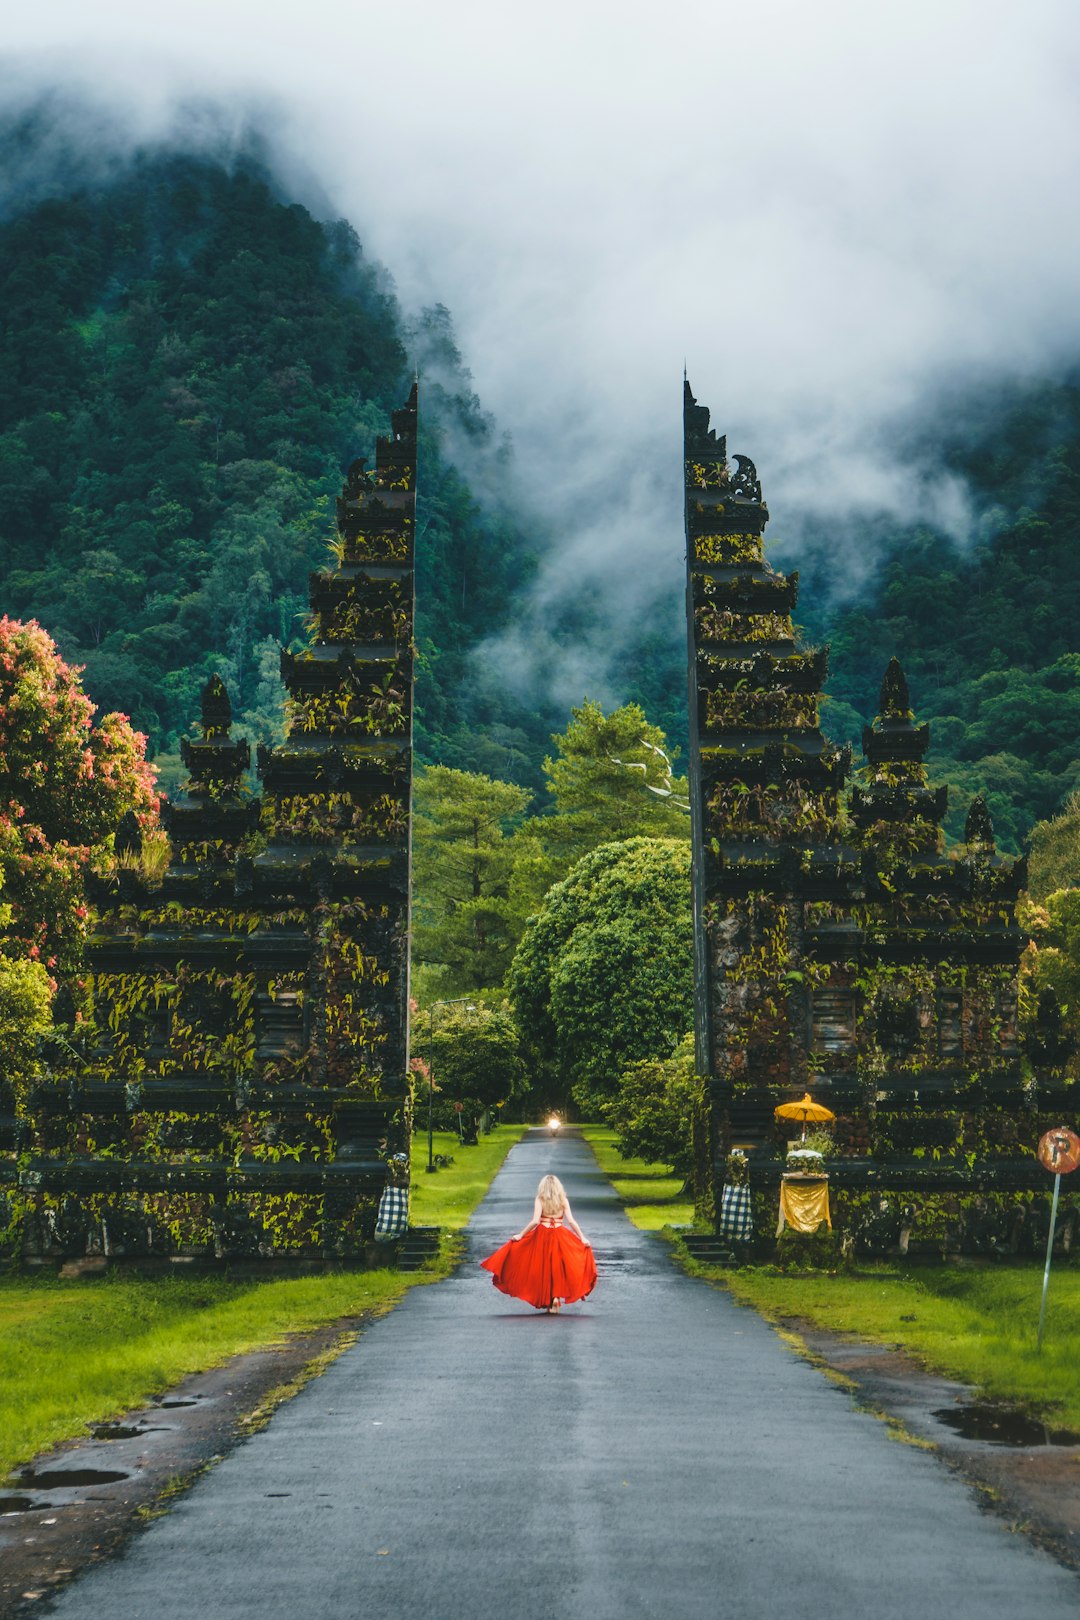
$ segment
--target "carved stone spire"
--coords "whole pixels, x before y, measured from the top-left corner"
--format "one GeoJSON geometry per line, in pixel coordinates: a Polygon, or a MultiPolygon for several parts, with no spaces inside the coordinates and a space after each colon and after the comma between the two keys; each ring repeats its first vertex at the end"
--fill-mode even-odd
{"type": "MultiPolygon", "coordinates": [[[[690,719],[690,771],[695,983],[695,1047],[698,1072],[739,1084],[787,1076],[794,1046],[775,1037],[775,990],[753,952],[761,930],[771,927],[770,939],[783,936],[802,857],[812,860],[816,845],[833,845],[841,836],[838,800],[850,763],[850,749],[838,750],[822,736],[818,700],[826,671],[826,650],[798,649],[792,618],[799,578],[777,572],[764,558],[763,533],[769,516],[755,466],[744,454],[728,459],[726,441],[709,428],[709,411],[697,403],[687,383],[684,392],[684,471],[690,719]],[[743,977],[732,969],[737,957],[745,971],[743,977]]],[[[757,1131],[747,1116],[738,1128],[757,1131]]]]}
{"type": "Polygon", "coordinates": [[[724,468],[727,466],[726,436],[717,437],[715,431],[710,429],[710,412],[708,407],[698,404],[692,392],[688,379],[684,377],[684,445],[686,458],[696,457],[724,468]]]}
{"type": "Polygon", "coordinates": [[[898,659],[894,656],[887,667],[880,692],[879,705],[881,716],[885,718],[907,720],[912,720],[908,683],[898,659]]]}
{"type": "Polygon", "coordinates": [[[863,747],[867,762],[852,793],[851,808],[855,823],[863,828],[880,827],[908,828],[907,841],[918,847],[936,846],[940,841],[940,825],[947,808],[947,788],[931,789],[923,761],[929,745],[929,726],[916,724],[911,708],[907,681],[898,659],[892,658],[885,673],[880,694],[880,712],[871,726],[864,728],[863,747]]]}
{"type": "Polygon", "coordinates": [[[287,742],[276,748],[259,750],[259,767],[270,803],[266,830],[281,843],[334,843],[349,831],[347,842],[400,844],[406,827],[411,774],[417,406],[415,382],[404,406],[391,413],[391,434],[377,439],[374,472],[360,459],[350,465],[336,508],[338,536],[332,547],[335,565],[310,576],[312,643],[300,653],[282,652],[281,671],[287,690],[287,742]],[[320,826],[304,800],[318,800],[326,813],[320,826]]]}
{"type": "Polygon", "coordinates": [[[210,678],[203,690],[201,697],[201,716],[204,739],[208,741],[228,737],[232,722],[232,708],[227,689],[219,675],[215,673],[210,678]]]}
{"type": "Polygon", "coordinates": [[[910,768],[911,781],[925,782],[925,773],[921,763],[929,745],[929,729],[927,725],[916,725],[911,707],[907,681],[898,659],[893,656],[886,670],[880,693],[880,712],[871,727],[864,728],[863,739],[864,753],[872,765],[904,765],[910,768]]]}
{"type": "MultiPolygon", "coordinates": [[[[264,793],[262,824],[268,844],[250,863],[255,895],[313,909],[329,901],[349,903],[339,923],[342,941],[366,938],[365,952],[379,956],[382,983],[348,991],[348,1010],[328,1020],[313,1045],[308,1072],[315,1083],[342,1085],[363,1069],[381,1096],[402,1098],[408,1088],[408,974],[417,420],[417,389],[414,382],[405,405],[391,413],[391,432],[376,442],[373,472],[362,459],[352,463],[336,506],[337,536],[331,544],[332,564],[310,576],[310,643],[302,651],[281,653],[281,673],[287,689],[285,740],[272,748],[260,747],[258,758],[264,793]]],[[[343,1101],[334,1116],[342,1124],[347,1106],[343,1101]]]]}
{"type": "Polygon", "coordinates": [[[190,878],[196,865],[202,865],[204,875],[223,874],[243,836],[258,823],[259,801],[244,790],[242,779],[251,762],[250,746],[245,738],[231,738],[232,706],[224,681],[215,672],[201,692],[200,738],[181,738],[181,758],[190,775],[184,793],[163,808],[163,819],[173,845],[173,872],[190,878]]]}
{"type": "Polygon", "coordinates": [[[797,601],[798,575],[779,574],[764,559],[762,533],[769,518],[756,468],[748,456],[734,455],[734,470],[727,459],[726,440],[709,429],[709,411],[698,404],[686,383],[684,394],[684,460],[687,550],[691,604],[690,636],[691,698],[695,711],[691,753],[710,812],[702,837],[738,841],[756,837],[786,842],[831,837],[836,830],[837,794],[846,777],[850,755],[827,743],[820,732],[818,705],[827,665],[827,649],[797,650],[791,614],[797,601]]]}
{"type": "Polygon", "coordinates": [[[964,840],[969,847],[978,847],[992,853],[995,847],[993,824],[988,808],[982,795],[977,795],[972,801],[968,811],[965,825],[964,840]]]}
{"type": "Polygon", "coordinates": [[[232,708],[227,689],[220,676],[214,673],[201,693],[201,740],[181,739],[181,756],[192,777],[187,791],[191,797],[222,798],[222,789],[230,785],[234,786],[250,764],[250,747],[245,739],[231,740],[232,708]]]}

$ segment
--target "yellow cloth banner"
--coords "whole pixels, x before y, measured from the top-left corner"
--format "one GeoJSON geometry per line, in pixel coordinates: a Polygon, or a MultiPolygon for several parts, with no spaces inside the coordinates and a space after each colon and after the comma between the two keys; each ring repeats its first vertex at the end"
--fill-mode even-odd
{"type": "Polygon", "coordinates": [[[812,1235],[823,1222],[831,1229],[827,1180],[800,1181],[786,1178],[781,1181],[779,1219],[776,1236],[780,1236],[786,1224],[795,1231],[812,1235]]]}

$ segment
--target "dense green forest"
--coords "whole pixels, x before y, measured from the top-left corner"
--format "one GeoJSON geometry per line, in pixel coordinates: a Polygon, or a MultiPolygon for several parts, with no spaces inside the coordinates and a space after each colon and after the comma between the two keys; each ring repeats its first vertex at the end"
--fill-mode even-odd
{"type": "MultiPolygon", "coordinates": [[[[529,546],[507,513],[477,500],[441,448],[449,430],[478,458],[506,453],[472,394],[444,309],[434,309],[406,330],[384,271],[368,262],[348,224],[319,224],[303,207],[283,200],[254,161],[228,167],[205,159],[159,154],[134,159],[118,179],[11,209],[0,224],[0,573],[5,612],[41,620],[68,659],[85,666],[84,686],[102,709],[129,712],[169,782],[179,742],[197,711],[197,693],[212,669],[226,677],[241,725],[253,741],[272,738],[282,723],[279,646],[303,635],[308,572],[323,563],[344,466],[367,453],[408,388],[410,366],[433,372],[425,393],[422,457],[423,514],[418,536],[419,637],[424,674],[418,697],[418,742],[427,756],[537,782],[547,721],[465,676],[468,647],[505,622],[533,567],[529,546]]],[[[24,149],[33,131],[8,136],[24,149]]]]}
{"type": "MultiPolygon", "coordinates": [[[[973,514],[974,536],[964,545],[934,530],[880,519],[843,538],[793,512],[777,509],[766,546],[777,567],[801,572],[798,615],[804,640],[831,648],[822,725],[837,742],[851,741],[858,759],[863,727],[875,714],[884,668],[895,654],[904,667],[919,718],[931,722],[931,777],[951,787],[947,835],[959,843],[971,798],[984,793],[1001,847],[1018,852],[1035,822],[1054,815],[1080,782],[1080,383],[1069,373],[1061,381],[1002,385],[993,393],[975,389],[938,402],[921,434],[897,447],[914,468],[932,466],[963,481],[973,514]],[[785,539],[794,527],[800,532],[797,544],[785,539]],[[852,545],[858,547],[857,569],[850,563],[852,545]],[[851,575],[866,581],[854,594],[851,575]]],[[[676,745],[685,744],[684,652],[680,641],[649,636],[627,661],[626,698],[638,702],[676,745]]],[[[768,478],[767,446],[756,446],[760,467],[768,478]]]]}
{"type": "Polygon", "coordinates": [[[858,742],[863,720],[873,713],[882,670],[892,654],[901,658],[919,717],[931,722],[931,774],[950,785],[949,833],[959,840],[967,807],[976,792],[985,792],[1001,844],[1018,850],[1035,821],[1053,815],[1080,781],[1080,389],[1070,381],[1003,388],[994,396],[954,400],[937,444],[943,470],[963,477],[979,519],[975,538],[965,547],[923,528],[879,535],[883,561],[869,591],[840,609],[830,608],[828,582],[811,567],[800,595],[800,614],[814,638],[832,642],[826,723],[836,736],[858,742]]]}
{"type": "MultiPolygon", "coordinates": [[[[405,322],[386,271],[368,260],[348,223],[322,223],[284,194],[261,163],[148,151],[96,182],[79,176],[28,195],[8,186],[0,226],[0,588],[7,613],[41,620],[102,710],[129,712],[170,784],[179,744],[211,668],[226,676],[241,726],[254,741],[272,738],[282,722],[277,649],[304,634],[308,571],[322,562],[344,466],[371,446],[419,366],[424,388],[418,570],[418,750],[422,759],[544,790],[543,757],[565,715],[513,697],[469,655],[479,641],[513,622],[546,541],[512,509],[511,451],[476,398],[445,308],[405,322]]],[[[919,714],[932,722],[932,770],[953,787],[949,831],[956,839],[972,794],[985,790],[1002,844],[1012,849],[1080,783],[1080,390],[1068,381],[961,395],[951,401],[932,453],[969,488],[980,537],[965,548],[930,530],[876,526],[864,541],[883,560],[856,602],[826,541],[777,560],[804,569],[799,611],[809,639],[832,642],[826,729],[857,744],[890,654],[902,658],[919,714]]],[[[625,691],[677,746],[685,740],[684,654],[675,611],[646,625],[626,656],[625,691]]],[[[584,596],[552,617],[552,642],[587,642],[600,634],[601,610],[584,596]]],[[[24,172],[39,134],[31,120],[0,137],[9,172],[24,172]]],[[[927,444],[908,447],[926,464],[927,444]]]]}

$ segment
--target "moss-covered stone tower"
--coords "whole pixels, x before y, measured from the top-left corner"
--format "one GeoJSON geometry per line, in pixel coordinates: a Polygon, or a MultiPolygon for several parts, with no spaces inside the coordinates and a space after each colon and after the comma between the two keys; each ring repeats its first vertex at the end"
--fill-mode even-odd
{"type": "Polygon", "coordinates": [[[118,830],[116,870],[95,885],[96,924],[67,1039],[59,1044],[23,1120],[20,1177],[27,1260],[89,1254],[295,1259],[302,1262],[362,1256],[370,1240],[389,1153],[409,1146],[408,963],[414,588],[413,581],[417,402],[415,388],[377,448],[375,470],[354,463],[338,504],[334,567],[311,578],[312,641],[303,653],[281,655],[288,695],[286,741],[259,754],[262,798],[245,788],[249,745],[232,737],[229,695],[216,675],[203,691],[201,736],[182,747],[189,785],[164,814],[172,856],[163,876],[148,876],[134,824],[118,830]]]}
{"type": "Polygon", "coordinates": [[[731,461],[687,385],[683,403],[694,864],[697,1062],[704,1083],[697,1156],[702,1205],[714,1209],[731,1146],[747,1147],[759,1234],[772,1228],[786,1144],[773,1109],[810,1091],[838,1115],[829,1170],[836,1223],[855,1242],[879,1246],[909,1228],[939,1247],[1007,1241],[1033,1192],[1045,1190],[1034,1152],[1041,1130],[1056,1121],[1052,1074],[1041,1084],[1022,1064],[1017,1033],[1017,973],[1025,938],[1014,917],[1024,863],[998,857],[985,807],[976,801],[961,851],[942,852],[946,789],[929,787],[924,762],[929,728],[915,722],[902,669],[894,659],[885,673],[878,716],[863,734],[864,760],[846,794],[851,756],[824,741],[818,723],[827,652],[798,650],[791,627],[798,577],[777,574],[763,557],[762,535],[768,516],[755,469],[743,455],[731,461]]]}

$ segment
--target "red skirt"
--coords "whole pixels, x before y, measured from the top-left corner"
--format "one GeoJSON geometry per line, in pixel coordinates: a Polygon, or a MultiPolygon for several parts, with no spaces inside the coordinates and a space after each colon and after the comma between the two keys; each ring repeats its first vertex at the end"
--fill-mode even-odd
{"type": "Polygon", "coordinates": [[[540,1225],[520,1240],[511,1239],[480,1264],[493,1273],[493,1285],[504,1293],[524,1301],[544,1311],[557,1299],[566,1304],[584,1298],[593,1290],[598,1276],[592,1250],[567,1228],[540,1225]]]}

